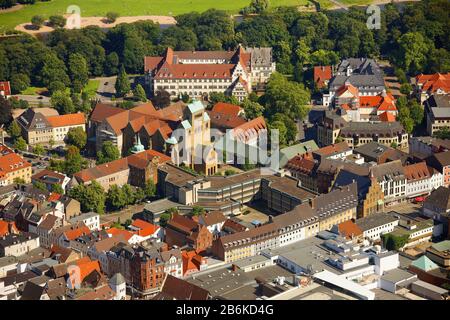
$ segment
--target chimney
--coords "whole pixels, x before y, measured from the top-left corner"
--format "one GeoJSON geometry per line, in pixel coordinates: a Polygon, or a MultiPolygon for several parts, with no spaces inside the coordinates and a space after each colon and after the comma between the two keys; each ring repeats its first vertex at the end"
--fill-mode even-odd
{"type": "Polygon", "coordinates": [[[309,199],[309,204],[313,210],[315,208],[314,201],[314,199],[312,198],[309,199]]]}
{"type": "Polygon", "coordinates": [[[269,215],[269,223],[272,223],[273,221],[273,215],[269,215]]]}

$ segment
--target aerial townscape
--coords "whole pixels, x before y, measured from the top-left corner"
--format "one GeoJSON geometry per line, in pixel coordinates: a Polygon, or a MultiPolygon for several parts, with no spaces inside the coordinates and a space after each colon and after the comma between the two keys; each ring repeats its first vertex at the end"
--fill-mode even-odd
{"type": "Polygon", "coordinates": [[[325,0],[276,1],[268,0],[182,2],[104,1],[104,9],[85,1],[73,1],[83,13],[69,10],[63,0],[0,0],[0,300],[154,300],[212,300],[268,303],[278,300],[450,300],[450,2],[446,0],[403,1],[325,0]],[[372,25],[367,5],[379,5],[378,25],[372,25]]]}

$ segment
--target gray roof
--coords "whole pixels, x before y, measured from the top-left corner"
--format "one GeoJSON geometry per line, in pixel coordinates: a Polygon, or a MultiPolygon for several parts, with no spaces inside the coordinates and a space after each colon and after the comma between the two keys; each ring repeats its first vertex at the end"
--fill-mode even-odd
{"type": "Polygon", "coordinates": [[[374,141],[371,142],[363,145],[362,145],[354,149],[354,152],[363,155],[361,156],[365,156],[376,159],[386,152],[387,150],[392,149],[389,147],[374,141]]]}
{"type": "Polygon", "coordinates": [[[442,186],[439,187],[439,188],[431,192],[431,194],[426,198],[425,202],[425,206],[430,206],[436,207],[444,211],[446,211],[450,209],[450,189],[446,187],[442,186]]]}
{"type": "Polygon", "coordinates": [[[5,238],[0,238],[0,245],[1,247],[5,247],[10,246],[16,243],[20,243],[28,241],[32,239],[34,239],[38,238],[38,235],[30,233],[27,233],[23,232],[25,233],[19,235],[15,234],[10,234],[4,237],[5,238]]]}
{"type": "Polygon", "coordinates": [[[74,223],[81,222],[86,219],[88,219],[100,215],[97,213],[93,212],[89,212],[87,213],[81,214],[70,219],[70,223],[74,223]]]}
{"type": "Polygon", "coordinates": [[[442,295],[447,294],[448,294],[449,291],[440,287],[434,285],[421,280],[418,280],[413,283],[413,286],[416,286],[424,288],[442,295]]]}
{"type": "Polygon", "coordinates": [[[391,215],[384,213],[380,213],[378,214],[374,214],[367,217],[361,218],[356,220],[356,224],[361,230],[365,231],[370,230],[377,227],[382,226],[387,224],[398,220],[398,219],[391,215]]]}
{"type": "Polygon", "coordinates": [[[357,187],[357,183],[355,182],[345,186],[341,187],[330,192],[326,194],[322,194],[313,200],[314,205],[314,209],[317,215],[331,215],[339,213],[356,207],[358,203],[357,187]]]}
{"type": "Polygon", "coordinates": [[[362,136],[371,136],[378,135],[381,137],[392,137],[406,132],[400,122],[351,122],[341,129],[340,136],[350,136],[356,134],[362,136]]]}
{"type": "Polygon", "coordinates": [[[250,48],[245,48],[245,51],[250,53],[251,55],[251,63],[252,67],[267,66],[271,66],[272,62],[272,48],[270,47],[254,47],[250,48]]]}
{"type": "Polygon", "coordinates": [[[371,172],[375,178],[379,181],[381,181],[384,179],[391,179],[395,181],[399,180],[406,179],[404,171],[404,168],[400,160],[397,160],[381,164],[373,167],[371,168],[371,172]]]}
{"type": "Polygon", "coordinates": [[[260,255],[255,255],[257,256],[253,256],[235,261],[233,264],[242,269],[243,268],[249,267],[254,265],[257,264],[269,261],[270,259],[264,256],[260,255]]]}
{"type": "Polygon", "coordinates": [[[359,58],[350,58],[342,61],[339,65],[335,77],[331,79],[329,86],[331,90],[336,90],[347,82],[358,88],[360,92],[377,92],[385,88],[384,77],[383,73],[377,64],[373,59],[359,58]],[[352,69],[351,75],[347,77],[346,72],[349,67],[352,69]]]}
{"type": "Polygon", "coordinates": [[[450,118],[450,108],[431,108],[431,112],[433,113],[434,118],[450,118]]]}
{"type": "Polygon", "coordinates": [[[115,286],[120,285],[126,282],[125,279],[121,273],[116,273],[110,280],[110,284],[117,285],[115,286]]]}
{"type": "Polygon", "coordinates": [[[165,199],[161,199],[147,204],[144,206],[144,210],[153,213],[161,213],[171,208],[176,208],[182,204],[170,200],[166,198],[165,199]]]}
{"type": "Polygon", "coordinates": [[[1,257],[0,260],[0,268],[5,266],[17,264],[18,260],[17,257],[13,256],[8,256],[6,257],[1,257]]]}
{"type": "Polygon", "coordinates": [[[402,269],[397,268],[389,271],[385,272],[381,278],[381,279],[392,283],[396,283],[401,282],[407,280],[413,279],[414,277],[417,278],[417,275],[415,274],[402,269]]]}

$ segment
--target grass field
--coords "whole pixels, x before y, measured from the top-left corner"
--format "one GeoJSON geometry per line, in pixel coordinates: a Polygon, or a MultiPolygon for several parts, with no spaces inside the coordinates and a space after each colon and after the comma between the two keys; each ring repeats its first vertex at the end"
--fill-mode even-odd
{"type": "Polygon", "coordinates": [[[83,92],[84,92],[88,93],[89,97],[94,98],[96,94],[96,92],[100,83],[100,81],[98,80],[89,80],[88,84],[83,88],[83,92]]]}
{"type": "MultiPolygon", "coordinates": [[[[47,18],[51,15],[56,14],[64,14],[70,5],[76,5],[80,7],[81,12],[81,16],[105,16],[106,12],[111,11],[117,12],[122,16],[153,15],[175,15],[195,11],[202,12],[210,8],[214,8],[226,11],[232,13],[238,13],[240,9],[248,5],[251,0],[224,0],[220,1],[214,0],[114,0],[53,0],[49,2],[37,2],[33,5],[29,5],[18,11],[6,13],[0,13],[0,30],[12,29],[19,24],[29,22],[34,15],[39,14],[47,18]]],[[[300,6],[308,4],[308,0],[270,0],[270,7],[287,6],[300,6]]]]}
{"type": "Polygon", "coordinates": [[[48,88],[34,87],[31,86],[21,92],[21,94],[26,95],[38,95],[42,92],[46,92],[48,88]]]}

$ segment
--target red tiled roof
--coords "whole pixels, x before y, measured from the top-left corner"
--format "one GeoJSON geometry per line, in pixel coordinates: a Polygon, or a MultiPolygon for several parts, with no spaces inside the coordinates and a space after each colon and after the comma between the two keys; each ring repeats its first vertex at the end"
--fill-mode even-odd
{"type": "Polygon", "coordinates": [[[84,113],[77,113],[73,114],[70,114],[54,116],[50,116],[46,118],[52,127],[62,127],[67,126],[82,125],[86,123],[86,119],[84,113]]]}
{"type": "Polygon", "coordinates": [[[413,164],[405,166],[404,165],[404,170],[406,178],[410,181],[414,181],[426,179],[431,177],[431,175],[428,167],[427,166],[426,162],[422,162],[413,164]]]}
{"type": "Polygon", "coordinates": [[[211,110],[207,112],[210,118],[211,124],[213,127],[217,127],[229,129],[233,129],[237,127],[246,123],[247,121],[243,118],[239,116],[232,115],[226,114],[212,110],[211,110]]]}
{"type": "Polygon", "coordinates": [[[133,233],[129,231],[116,228],[117,227],[113,227],[105,231],[108,233],[114,236],[122,236],[125,241],[126,239],[127,243],[129,240],[133,235],[133,233]]]}
{"type": "Polygon", "coordinates": [[[0,95],[1,95],[3,91],[3,95],[7,96],[11,95],[10,82],[8,81],[0,81],[0,95]]]}
{"type": "Polygon", "coordinates": [[[189,233],[196,228],[197,228],[198,224],[194,221],[184,216],[175,213],[172,217],[167,224],[168,227],[173,227],[180,230],[180,231],[184,231],[185,233],[189,233]]]}
{"type": "Polygon", "coordinates": [[[61,194],[53,192],[51,192],[47,200],[48,202],[52,202],[57,201],[61,198],[61,194]]]}
{"type": "Polygon", "coordinates": [[[336,92],[336,96],[340,96],[347,91],[349,91],[352,95],[356,97],[359,96],[359,90],[351,84],[343,84],[336,92]]]}
{"type": "Polygon", "coordinates": [[[435,92],[439,89],[440,89],[446,92],[450,92],[450,73],[443,74],[439,73],[429,75],[421,74],[417,76],[416,77],[416,83],[422,85],[422,90],[424,91],[435,92]]]}
{"type": "Polygon", "coordinates": [[[96,105],[89,118],[91,121],[100,122],[111,116],[124,112],[127,110],[119,108],[112,105],[101,103],[96,104],[96,105]]]}
{"type": "Polygon", "coordinates": [[[332,76],[332,73],[331,66],[315,66],[313,72],[314,82],[316,82],[319,87],[323,87],[325,85],[325,81],[330,80],[332,76]]]}
{"type": "Polygon", "coordinates": [[[346,237],[346,238],[357,237],[363,234],[362,230],[361,230],[353,221],[349,220],[338,224],[338,229],[340,234],[346,237]]]}
{"type": "Polygon", "coordinates": [[[261,130],[266,130],[267,128],[264,117],[260,116],[261,117],[256,118],[241,125],[235,128],[234,129],[234,135],[237,139],[241,141],[245,141],[249,140],[252,136],[258,135],[261,130]]]}
{"type": "Polygon", "coordinates": [[[232,104],[222,102],[218,102],[213,106],[212,111],[217,112],[224,114],[226,114],[232,116],[238,116],[238,115],[242,110],[242,108],[240,106],[232,104]]]}
{"type": "Polygon", "coordinates": [[[140,219],[137,219],[133,221],[132,226],[140,230],[136,231],[138,235],[144,237],[155,234],[155,233],[159,228],[160,227],[140,219]]]}
{"type": "Polygon", "coordinates": [[[145,168],[154,157],[159,157],[159,163],[164,163],[171,160],[168,156],[161,153],[157,151],[150,149],[133,155],[96,166],[92,168],[88,168],[74,174],[74,177],[84,182],[88,182],[96,179],[126,170],[131,166],[142,169],[145,168]]]}
{"type": "Polygon", "coordinates": [[[3,172],[3,174],[9,173],[18,170],[32,166],[31,165],[31,164],[23,159],[21,156],[15,153],[10,149],[5,146],[1,145],[0,146],[0,172],[3,172]]]}
{"type": "Polygon", "coordinates": [[[79,237],[83,235],[87,235],[91,233],[90,229],[85,225],[83,225],[77,228],[68,230],[64,232],[64,234],[68,240],[74,240],[79,237]]]}
{"type": "Polygon", "coordinates": [[[313,152],[323,156],[332,155],[330,154],[342,152],[351,148],[349,146],[347,143],[348,142],[342,141],[344,142],[341,142],[323,147],[313,152]]]}
{"type": "Polygon", "coordinates": [[[387,122],[394,122],[396,121],[396,117],[390,112],[386,111],[379,115],[379,119],[382,121],[387,122]]]}
{"type": "Polygon", "coordinates": [[[315,162],[311,153],[309,152],[306,153],[302,155],[298,155],[288,161],[285,167],[292,170],[300,171],[304,172],[308,174],[311,173],[314,168],[315,164],[315,162]]]}

